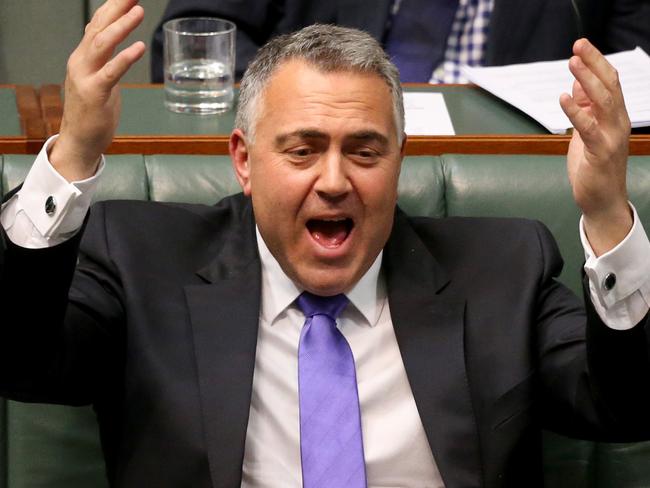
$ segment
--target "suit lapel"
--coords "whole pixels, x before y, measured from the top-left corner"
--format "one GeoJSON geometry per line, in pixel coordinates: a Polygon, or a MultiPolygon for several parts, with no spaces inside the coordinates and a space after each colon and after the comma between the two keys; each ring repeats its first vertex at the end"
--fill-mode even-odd
{"type": "Polygon", "coordinates": [[[463,297],[447,296],[444,291],[449,280],[444,271],[426,248],[404,216],[398,212],[392,234],[385,249],[384,262],[392,320],[409,381],[435,460],[446,486],[478,487],[482,485],[478,434],[468,386],[464,352],[464,318],[465,302],[463,297]]]}
{"type": "Polygon", "coordinates": [[[213,487],[228,487],[240,485],[254,369],[260,302],[261,273],[256,244],[252,211],[249,205],[240,221],[234,223],[234,229],[227,235],[217,256],[209,265],[197,273],[207,282],[200,285],[189,285],[185,289],[191,320],[202,409],[203,423],[213,487]]]}
{"type": "Polygon", "coordinates": [[[366,31],[381,42],[385,33],[389,12],[393,0],[375,0],[373,3],[366,0],[338,0],[337,5],[337,23],[344,26],[352,27],[366,31]]]}

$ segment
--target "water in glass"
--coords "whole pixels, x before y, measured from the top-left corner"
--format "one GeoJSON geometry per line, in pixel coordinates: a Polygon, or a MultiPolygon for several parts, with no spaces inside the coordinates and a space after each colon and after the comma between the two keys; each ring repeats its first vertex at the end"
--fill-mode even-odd
{"type": "Polygon", "coordinates": [[[214,60],[206,59],[191,59],[171,64],[165,72],[165,103],[168,108],[176,112],[207,114],[223,112],[232,106],[233,98],[233,81],[230,69],[222,63],[214,60]]]}

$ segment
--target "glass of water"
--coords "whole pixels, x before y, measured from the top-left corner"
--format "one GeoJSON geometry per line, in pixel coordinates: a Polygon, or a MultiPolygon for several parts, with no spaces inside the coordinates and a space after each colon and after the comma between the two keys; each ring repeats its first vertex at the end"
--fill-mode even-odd
{"type": "Polygon", "coordinates": [[[234,23],[223,19],[202,17],[172,19],[163,25],[164,37],[164,68],[165,102],[166,107],[174,112],[198,114],[213,114],[223,112],[232,108],[233,100],[233,77],[235,61],[235,39],[236,27],[234,23]]]}

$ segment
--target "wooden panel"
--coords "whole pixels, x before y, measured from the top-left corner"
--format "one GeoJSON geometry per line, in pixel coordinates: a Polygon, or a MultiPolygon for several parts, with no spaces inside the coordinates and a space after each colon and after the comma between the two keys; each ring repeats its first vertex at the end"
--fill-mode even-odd
{"type": "Polygon", "coordinates": [[[21,122],[21,128],[24,135],[28,138],[40,139],[45,137],[45,127],[43,119],[38,94],[32,86],[22,85],[17,85],[15,89],[17,108],[21,122]]]}
{"type": "Polygon", "coordinates": [[[48,84],[50,85],[43,85],[40,89],[40,100],[44,123],[46,129],[46,133],[48,137],[59,132],[60,128],[63,111],[63,101],[61,95],[61,85],[48,84]]]}
{"type": "Polygon", "coordinates": [[[11,92],[11,106],[2,107],[2,123],[5,125],[14,119],[15,130],[5,131],[0,137],[0,154],[17,153],[36,153],[43,144],[45,133],[38,100],[38,94],[33,87],[25,85],[0,85],[1,90],[11,92]]]}

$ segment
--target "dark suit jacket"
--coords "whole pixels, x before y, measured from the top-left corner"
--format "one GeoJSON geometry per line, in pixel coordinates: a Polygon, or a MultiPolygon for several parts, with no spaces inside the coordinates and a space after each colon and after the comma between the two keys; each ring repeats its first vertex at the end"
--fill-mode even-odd
{"type": "MultiPolygon", "coordinates": [[[[495,65],[568,58],[574,41],[583,35],[587,37],[606,53],[635,48],[638,44],[650,54],[650,1],[641,0],[495,0],[491,20],[485,57],[486,65],[495,65]]],[[[236,74],[239,79],[258,48],[276,35],[291,32],[313,23],[334,23],[364,30],[380,41],[384,40],[392,0],[339,0],[335,2],[308,0],[170,0],[161,22],[174,18],[189,16],[214,16],[231,20],[237,24],[236,55],[236,74]]],[[[160,24],[152,40],[151,64],[152,82],[163,82],[162,50],[162,32],[160,24]]]]}
{"type": "MultiPolygon", "coordinates": [[[[240,482],[254,366],[260,302],[260,269],[250,200],[240,195],[225,199],[215,207],[137,202],[112,202],[94,206],[82,240],[76,273],[78,237],[51,249],[29,250],[5,243],[0,286],[4,314],[0,331],[0,387],[3,395],[20,400],[95,405],[111,483],[119,487],[236,487],[240,482]]],[[[431,448],[447,487],[517,487],[541,485],[540,429],[544,427],[575,435],[596,438],[634,440],[648,435],[649,373],[645,324],[624,332],[609,330],[588,307],[587,316],[577,298],[554,280],[562,265],[553,239],[541,224],[522,220],[484,219],[410,219],[398,211],[383,263],[393,322],[406,370],[431,448]]]]}

